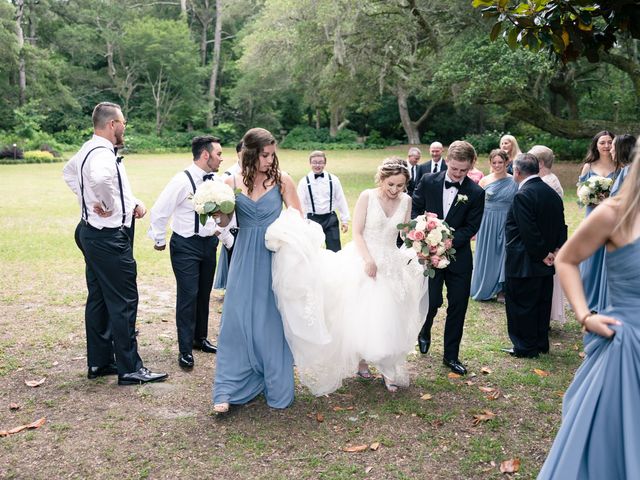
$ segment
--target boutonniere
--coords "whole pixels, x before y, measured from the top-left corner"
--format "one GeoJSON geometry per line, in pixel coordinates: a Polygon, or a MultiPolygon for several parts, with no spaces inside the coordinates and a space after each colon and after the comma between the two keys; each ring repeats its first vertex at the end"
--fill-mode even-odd
{"type": "Polygon", "coordinates": [[[460,203],[464,204],[468,202],[468,195],[458,194],[456,198],[456,201],[455,206],[456,206],[460,203]]]}

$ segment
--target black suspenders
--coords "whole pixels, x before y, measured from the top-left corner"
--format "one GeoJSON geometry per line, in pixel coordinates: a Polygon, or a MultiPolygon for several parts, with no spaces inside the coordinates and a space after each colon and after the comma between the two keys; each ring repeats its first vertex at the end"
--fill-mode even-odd
{"type": "MultiPolygon", "coordinates": [[[[97,146],[90,150],[86,155],[81,164],[80,173],[80,185],[82,205],[82,211],[81,216],[85,215],[84,216],[84,220],[88,223],[88,211],[86,203],[84,197],[84,192],[83,169],[86,162],[90,154],[95,150],[103,148],[109,150],[106,146],[97,146]]],[[[122,227],[124,226],[126,217],[124,198],[121,175],[119,171],[118,165],[121,157],[116,157],[116,168],[120,192],[120,196],[122,209],[122,227]]]]}
{"type": "MultiPolygon", "coordinates": [[[[306,178],[307,186],[309,193],[310,200],[311,202],[312,212],[315,216],[316,213],[314,200],[310,182],[309,175],[307,175],[306,178]]],[[[333,212],[332,204],[333,198],[333,190],[332,179],[331,174],[327,173],[329,181],[330,198],[329,199],[329,213],[333,212]]]]}
{"type": "MultiPolygon", "coordinates": [[[[184,170],[184,172],[188,178],[192,186],[193,192],[195,195],[196,191],[196,187],[193,179],[189,171],[188,170],[184,170]]],[[[195,220],[194,233],[197,235],[199,232],[199,217],[198,213],[194,211],[195,220]]]]}

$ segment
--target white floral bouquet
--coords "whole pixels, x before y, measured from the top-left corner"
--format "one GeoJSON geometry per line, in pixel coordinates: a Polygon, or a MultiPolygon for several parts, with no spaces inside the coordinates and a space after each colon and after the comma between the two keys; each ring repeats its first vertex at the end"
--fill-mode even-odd
{"type": "Polygon", "coordinates": [[[435,269],[441,269],[446,268],[455,257],[456,250],[453,247],[453,229],[447,225],[447,223],[439,219],[436,214],[427,211],[425,215],[421,215],[405,224],[399,224],[397,227],[406,247],[411,248],[416,251],[419,263],[424,266],[424,275],[433,278],[435,274],[435,269]]]}
{"type": "Polygon", "coordinates": [[[606,178],[601,176],[590,176],[587,180],[578,183],[577,195],[578,197],[577,203],[581,207],[589,205],[597,205],[609,196],[614,180],[610,178],[606,178]]]}
{"type": "Polygon", "coordinates": [[[231,187],[225,183],[220,181],[206,181],[197,187],[196,193],[191,196],[195,212],[199,215],[200,224],[205,225],[208,218],[219,212],[226,214],[232,213],[235,207],[235,193],[231,187]]]}

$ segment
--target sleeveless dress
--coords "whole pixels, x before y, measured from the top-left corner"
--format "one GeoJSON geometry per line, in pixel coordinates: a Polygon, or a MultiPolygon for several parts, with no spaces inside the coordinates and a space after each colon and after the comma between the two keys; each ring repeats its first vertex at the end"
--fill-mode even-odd
{"type": "Polygon", "coordinates": [[[518,188],[511,176],[491,183],[485,188],[485,206],[482,220],[477,237],[472,280],[471,285],[471,297],[475,300],[490,300],[503,289],[505,278],[504,266],[506,254],[504,233],[507,215],[515,194],[518,188]]]}
{"type": "Polygon", "coordinates": [[[239,229],[234,248],[234,255],[229,271],[218,342],[215,377],[213,389],[213,403],[245,404],[263,392],[268,405],[274,408],[286,408],[292,403],[294,396],[293,359],[284,335],[282,320],[276,304],[272,288],[271,253],[265,246],[265,234],[267,227],[277,219],[282,210],[282,198],[278,186],[272,188],[256,201],[243,194],[236,195],[236,213],[239,229]]]}
{"type": "Polygon", "coordinates": [[[640,479],[640,416],[637,409],[640,404],[640,311],[640,275],[640,238],[635,241],[607,254],[607,275],[612,303],[602,313],[620,320],[623,325],[611,327],[617,332],[611,340],[588,332],[584,339],[586,357],[564,397],[562,424],[538,478],[570,480],[575,479],[640,479]]]}
{"type": "Polygon", "coordinates": [[[229,267],[229,253],[226,247],[221,246],[215,274],[213,288],[222,290],[226,289],[227,279],[229,267]]]}
{"type": "MultiPolygon", "coordinates": [[[[606,283],[606,270],[604,266],[605,247],[604,246],[595,251],[593,255],[581,263],[579,267],[582,279],[588,306],[591,311],[599,312],[607,306],[606,283]]],[[[590,169],[587,173],[579,177],[579,181],[582,182],[593,176],[598,175],[590,169]]],[[[585,217],[589,215],[597,206],[587,206],[586,209],[585,217]]],[[[616,173],[612,172],[606,178],[615,178],[616,173]]]]}
{"type": "Polygon", "coordinates": [[[397,210],[388,218],[382,208],[375,190],[369,190],[367,210],[363,237],[377,266],[377,274],[375,280],[365,274],[363,260],[353,242],[337,253],[319,248],[323,241],[322,231],[301,218],[295,210],[287,211],[270,227],[266,237],[268,248],[275,251],[273,267],[274,289],[300,381],[316,395],[331,393],[341,386],[343,379],[356,374],[360,358],[367,361],[394,384],[405,387],[410,383],[406,367],[407,354],[415,349],[415,342],[428,310],[428,282],[413,250],[396,247],[397,224],[403,223],[411,202],[409,195],[403,195],[397,210]],[[311,229],[310,233],[299,233],[305,229],[311,229]]]}

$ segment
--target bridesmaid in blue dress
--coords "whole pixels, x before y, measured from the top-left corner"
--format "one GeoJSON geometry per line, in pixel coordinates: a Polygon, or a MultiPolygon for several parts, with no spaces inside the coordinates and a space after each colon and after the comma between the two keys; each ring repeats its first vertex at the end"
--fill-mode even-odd
{"type": "MultiPolygon", "coordinates": [[[[614,136],[611,132],[601,130],[592,140],[579,179],[580,183],[595,175],[608,178],[616,178],[618,171],[617,165],[611,155],[611,149],[614,136]]],[[[580,270],[589,309],[596,312],[603,310],[606,306],[605,279],[606,271],[603,267],[604,255],[605,251],[603,247],[596,250],[591,256],[581,263],[580,270]]],[[[595,209],[597,205],[587,205],[585,216],[589,216],[595,209]]]]}
{"type": "Polygon", "coordinates": [[[640,416],[637,409],[640,403],[640,317],[637,312],[640,308],[640,214],[640,201],[636,193],[640,188],[640,165],[637,158],[619,195],[606,200],[586,219],[558,253],[555,263],[565,292],[574,309],[577,318],[587,332],[584,339],[586,358],[578,370],[571,385],[564,395],[562,424],[538,478],[543,479],[581,480],[610,479],[640,479],[640,416]],[[610,305],[598,314],[590,312],[577,265],[602,245],[607,248],[606,265],[611,301],[610,305]]]}
{"type": "MultiPolygon", "coordinates": [[[[289,175],[279,170],[275,139],[267,130],[255,128],[248,131],[243,138],[242,172],[225,180],[231,187],[242,189],[237,196],[235,213],[238,225],[238,233],[234,246],[233,260],[229,270],[220,331],[213,394],[214,410],[218,413],[227,413],[230,404],[245,404],[263,392],[269,407],[286,409],[294,399],[293,357],[284,335],[282,319],[277,308],[272,288],[271,253],[265,246],[265,231],[276,220],[282,211],[282,203],[300,210],[295,184],[289,175]]],[[[225,215],[220,223],[224,226],[230,219],[225,215]]]]}
{"type": "Polygon", "coordinates": [[[507,214],[518,186],[507,172],[508,155],[503,150],[495,149],[490,153],[489,162],[493,173],[481,179],[479,185],[485,189],[485,208],[480,228],[477,237],[471,288],[471,295],[474,300],[490,300],[496,295],[503,299],[503,286],[505,279],[504,265],[505,259],[505,241],[504,232],[507,214]]]}

